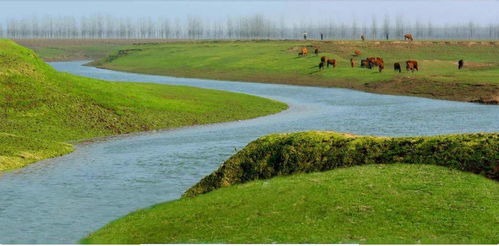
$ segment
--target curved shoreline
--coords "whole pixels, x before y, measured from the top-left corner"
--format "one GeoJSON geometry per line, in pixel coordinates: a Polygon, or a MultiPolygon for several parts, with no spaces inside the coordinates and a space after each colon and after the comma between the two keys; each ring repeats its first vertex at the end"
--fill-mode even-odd
{"type": "Polygon", "coordinates": [[[212,81],[140,75],[85,67],[73,62],[56,64],[56,70],[89,77],[119,81],[143,81],[197,86],[205,88],[221,89],[268,97],[290,104],[291,109],[279,114],[249,120],[197,126],[174,131],[152,132],[97,142],[79,147],[74,153],[57,158],[43,161],[3,176],[0,180],[0,204],[5,204],[0,223],[7,226],[0,233],[3,243],[64,243],[73,242],[113,220],[133,211],[161,202],[176,199],[188,188],[213,171],[236,151],[241,149],[253,140],[263,135],[279,132],[291,132],[311,130],[332,130],[340,132],[350,132],[360,135],[410,136],[447,134],[462,132],[496,132],[499,108],[491,106],[402,96],[386,96],[345,89],[287,86],[250,83],[227,83],[212,81]]]}
{"type": "MultiPolygon", "coordinates": [[[[134,73],[146,75],[164,76],[188,79],[200,79],[213,80],[223,82],[238,82],[257,83],[281,85],[306,86],[311,87],[333,88],[348,89],[382,95],[405,96],[433,99],[482,104],[489,105],[499,105],[499,98],[495,98],[491,97],[466,100],[447,95],[438,95],[428,92],[407,92],[401,91],[396,87],[401,85],[396,81],[385,81],[384,86],[392,87],[388,91],[380,89],[383,88],[375,84],[367,83],[360,85],[355,85],[349,82],[339,83],[335,82],[334,85],[316,84],[316,82],[312,80],[302,80],[292,81],[284,79],[279,79],[275,78],[271,80],[265,79],[259,80],[255,78],[251,80],[247,80],[244,78],[236,78],[230,77],[222,78],[218,76],[201,76],[197,77],[184,75],[183,73],[149,73],[133,70],[115,68],[111,68],[104,66],[93,65],[90,63],[85,65],[87,66],[114,71],[134,73]]],[[[437,82],[428,82],[434,85],[443,86],[438,88],[443,90],[447,89],[445,83],[437,82]]],[[[499,86],[495,85],[482,85],[480,89],[488,90],[488,88],[498,88],[499,86]]],[[[471,89],[477,86],[470,85],[471,89]]]]}

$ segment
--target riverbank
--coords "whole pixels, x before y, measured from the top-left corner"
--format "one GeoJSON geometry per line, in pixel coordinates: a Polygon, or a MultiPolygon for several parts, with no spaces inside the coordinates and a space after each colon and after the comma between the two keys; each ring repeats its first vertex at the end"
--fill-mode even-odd
{"type": "Polygon", "coordinates": [[[430,165],[384,164],[339,169],[320,173],[302,174],[257,181],[218,190],[196,197],[159,204],[130,214],[111,223],[81,241],[82,243],[103,244],[185,243],[368,243],[375,244],[400,243],[405,244],[432,243],[480,243],[495,244],[499,242],[494,224],[499,210],[496,202],[499,197],[497,182],[472,174],[430,165]]]}
{"type": "Polygon", "coordinates": [[[497,60],[499,41],[416,41],[412,42],[394,41],[267,41],[212,41],[144,40],[30,40],[18,40],[35,49],[46,61],[89,60],[102,59],[92,65],[104,68],[138,73],[223,80],[347,88],[382,94],[405,95],[450,100],[491,104],[499,104],[499,64],[497,60]],[[318,58],[312,55],[298,60],[296,56],[301,47],[308,47],[311,53],[314,47],[319,47],[323,55],[336,59],[339,66],[333,71],[317,73],[318,58]],[[354,58],[358,67],[360,60],[368,56],[382,56],[386,64],[385,70],[382,74],[366,69],[351,69],[349,59],[354,58]],[[409,59],[418,59],[421,70],[416,74],[396,73],[392,70],[392,62],[403,62],[409,59]],[[457,62],[460,58],[465,60],[465,69],[457,71],[457,62]],[[125,55],[116,56],[121,50],[128,50],[125,55]],[[361,51],[361,56],[352,56],[355,50],[361,51]],[[114,57],[109,60],[106,56],[114,57]]]}
{"type": "Polygon", "coordinates": [[[139,73],[224,80],[287,84],[312,86],[348,88],[370,92],[385,94],[418,96],[439,99],[495,104],[499,103],[499,64],[496,59],[499,55],[498,42],[451,41],[416,41],[412,42],[392,41],[372,41],[368,42],[352,41],[214,41],[198,42],[179,42],[140,44],[122,48],[114,53],[91,64],[102,68],[139,73]],[[381,73],[358,67],[360,60],[368,56],[383,57],[387,68],[381,73]],[[400,73],[393,71],[393,62],[403,63],[410,59],[419,60],[420,72],[412,73],[404,71],[400,73]],[[337,60],[337,68],[318,71],[319,58],[313,55],[313,50],[316,46],[321,50],[320,54],[337,60]],[[308,47],[310,55],[298,58],[298,53],[302,47],[308,47]],[[457,70],[457,62],[460,58],[465,60],[465,69],[457,70]],[[356,61],[355,69],[350,67],[350,57],[356,61]],[[355,50],[359,50],[361,55],[353,56],[355,50]]]}
{"type": "Polygon", "coordinates": [[[496,151],[499,146],[499,137],[498,133],[449,135],[429,137],[365,137],[329,132],[303,132],[299,133],[269,135],[254,141],[223,163],[218,170],[207,176],[187,191],[182,199],[155,205],[149,208],[134,212],[111,223],[83,239],[83,243],[109,244],[178,243],[349,243],[499,243],[494,225],[499,211],[496,201],[499,197],[498,168],[496,151]]]}
{"type": "Polygon", "coordinates": [[[62,155],[74,150],[67,142],[95,137],[151,130],[246,119],[276,113],[287,108],[285,104],[271,100],[249,95],[183,86],[162,85],[147,83],[133,83],[111,82],[81,77],[58,72],[38,58],[32,51],[7,40],[0,40],[0,103],[2,110],[0,114],[0,171],[21,167],[39,160],[62,155]]]}

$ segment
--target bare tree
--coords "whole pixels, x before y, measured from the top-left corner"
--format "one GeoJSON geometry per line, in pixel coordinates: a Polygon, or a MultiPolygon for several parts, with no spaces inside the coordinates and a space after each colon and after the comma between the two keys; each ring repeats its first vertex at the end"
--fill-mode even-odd
{"type": "Polygon", "coordinates": [[[385,15],[383,23],[383,35],[387,41],[388,39],[389,41],[390,31],[390,23],[389,16],[387,15],[385,15]]]}

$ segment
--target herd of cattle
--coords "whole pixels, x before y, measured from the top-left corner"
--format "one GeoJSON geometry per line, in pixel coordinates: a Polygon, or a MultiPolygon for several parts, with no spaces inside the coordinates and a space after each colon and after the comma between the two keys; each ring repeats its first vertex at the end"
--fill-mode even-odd
{"type": "MultiPolygon", "coordinates": [[[[363,68],[373,69],[373,68],[377,67],[380,73],[385,68],[385,64],[383,58],[379,57],[368,57],[368,58],[360,60],[360,67],[363,68]]],[[[336,67],[336,59],[329,59],[325,56],[321,56],[319,65],[318,66],[319,70],[323,70],[326,66],[334,68],[336,67]]],[[[405,63],[407,71],[419,71],[418,62],[415,60],[407,60],[405,63]]],[[[395,71],[402,72],[401,64],[398,62],[394,62],[393,68],[395,71]]],[[[298,54],[300,56],[308,56],[308,49],[304,46],[298,54]]],[[[464,65],[464,61],[462,59],[458,61],[458,70],[462,69],[464,65]]],[[[412,41],[413,39],[411,34],[404,35],[404,39],[412,41]]],[[[353,69],[356,65],[353,58],[350,58],[350,64],[353,69]]],[[[355,50],[353,56],[358,56],[362,53],[358,50],[355,50]]],[[[315,48],[314,53],[317,57],[319,54],[319,48],[315,48]]],[[[363,34],[360,39],[364,40],[363,34]]]]}
{"type": "MultiPolygon", "coordinates": [[[[385,67],[385,63],[382,57],[368,57],[368,58],[360,60],[360,67],[363,68],[373,69],[373,68],[377,67],[380,73],[385,67]]],[[[330,67],[335,68],[337,63],[336,64],[336,59],[329,59],[325,56],[320,56],[320,62],[318,66],[320,71],[326,67],[330,67]]],[[[406,66],[406,70],[412,72],[419,71],[418,62],[414,60],[408,60],[405,62],[406,66]]],[[[303,47],[298,55],[300,56],[304,56],[308,55],[308,49],[303,47]]],[[[394,70],[400,72],[402,71],[400,62],[396,62],[394,65],[394,70]]],[[[350,64],[353,69],[356,64],[353,58],[350,58],[350,64]]],[[[319,55],[319,49],[315,47],[314,51],[315,55],[319,55]]],[[[459,69],[461,69],[463,65],[463,61],[461,59],[459,62],[459,69]]],[[[354,52],[355,56],[361,55],[360,51],[356,50],[354,52]]]]}

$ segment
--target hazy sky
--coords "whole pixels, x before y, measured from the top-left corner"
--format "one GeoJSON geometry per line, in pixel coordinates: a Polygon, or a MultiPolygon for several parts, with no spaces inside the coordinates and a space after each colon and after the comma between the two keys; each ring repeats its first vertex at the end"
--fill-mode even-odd
{"type": "Polygon", "coordinates": [[[197,16],[214,20],[221,19],[231,16],[252,15],[258,13],[268,17],[278,19],[283,18],[286,22],[317,21],[330,19],[341,22],[349,23],[355,18],[359,23],[370,22],[374,16],[380,20],[387,14],[391,17],[402,16],[407,20],[418,19],[424,22],[431,20],[434,24],[459,23],[471,21],[481,24],[499,23],[499,0],[417,0],[407,1],[399,0],[377,1],[373,0],[313,1],[214,1],[167,1],[163,0],[149,1],[116,0],[98,1],[64,0],[55,1],[41,0],[0,0],[0,19],[28,17],[34,15],[41,17],[48,15],[55,16],[75,16],[99,14],[109,14],[114,16],[133,17],[142,17],[146,16],[155,17],[163,16],[171,18],[184,18],[188,16],[197,16]]]}

